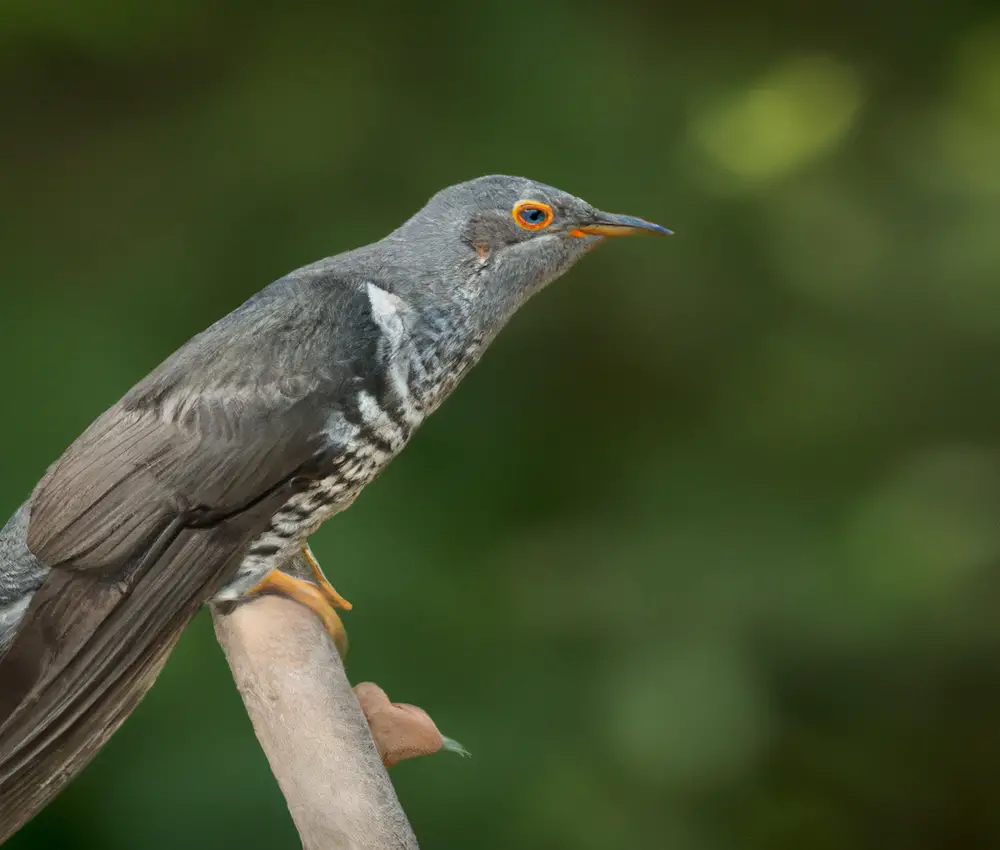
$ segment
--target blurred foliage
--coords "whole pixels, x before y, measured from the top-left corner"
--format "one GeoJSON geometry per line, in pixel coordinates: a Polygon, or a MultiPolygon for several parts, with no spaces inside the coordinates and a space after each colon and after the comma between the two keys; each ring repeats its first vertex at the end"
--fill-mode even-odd
{"type": "MultiPolygon", "coordinates": [[[[488,172],[520,173],[677,229],[673,241],[606,245],[518,317],[472,376],[381,480],[313,542],[335,585],[352,600],[350,674],[424,708],[475,757],[421,759],[393,771],[401,798],[426,848],[668,848],[964,848],[1000,846],[1000,620],[1000,444],[1000,11],[982,2],[612,4],[583,0],[522,4],[259,3],[6,0],[0,9],[0,177],[6,214],[0,233],[0,349],[5,365],[1,506],[5,517],[88,422],[183,341],[285,271],[385,234],[441,186],[488,172]]],[[[9,845],[11,849],[297,847],[295,834],[203,614],[186,635],[152,694],[82,777],[9,845]]]]}

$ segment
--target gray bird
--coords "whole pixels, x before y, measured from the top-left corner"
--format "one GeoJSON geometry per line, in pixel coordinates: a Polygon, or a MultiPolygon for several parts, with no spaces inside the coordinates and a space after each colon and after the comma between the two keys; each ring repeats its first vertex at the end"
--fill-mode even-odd
{"type": "Polygon", "coordinates": [[[146,693],[182,631],[202,604],[237,601],[259,592],[281,592],[311,607],[343,644],[335,607],[346,607],[308,554],[307,539],[331,516],[345,509],[404,447],[423,420],[441,404],[519,307],[608,236],[670,233],[664,228],[637,218],[604,213],[570,194],[521,177],[489,176],[444,189],[399,228],[373,244],[313,263],[276,281],[183,346],[94,422],[50,469],[0,535],[0,800],[0,843],[10,836],[86,763],[146,693]]]}

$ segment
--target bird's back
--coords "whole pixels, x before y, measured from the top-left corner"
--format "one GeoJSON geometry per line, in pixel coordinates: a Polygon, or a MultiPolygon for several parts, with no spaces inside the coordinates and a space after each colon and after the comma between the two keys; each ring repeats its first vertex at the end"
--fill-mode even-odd
{"type": "Polygon", "coordinates": [[[287,496],[290,477],[327,457],[324,408],[365,359],[355,352],[369,343],[342,332],[340,323],[361,303],[357,288],[314,274],[280,280],[183,346],[104,414],[52,466],[32,496],[30,509],[22,508],[0,533],[0,838],[0,844],[38,810],[99,750],[149,689],[188,621],[238,566],[241,551],[266,525],[287,496]],[[203,504],[221,512],[202,526],[190,512],[203,504]]]}

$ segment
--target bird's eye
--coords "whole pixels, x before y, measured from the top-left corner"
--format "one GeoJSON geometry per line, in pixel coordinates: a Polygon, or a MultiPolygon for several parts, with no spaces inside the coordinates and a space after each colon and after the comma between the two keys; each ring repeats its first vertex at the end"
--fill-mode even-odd
{"type": "Polygon", "coordinates": [[[514,206],[512,214],[519,226],[528,230],[540,230],[550,225],[554,217],[554,213],[549,205],[540,202],[530,201],[523,201],[514,206]]]}

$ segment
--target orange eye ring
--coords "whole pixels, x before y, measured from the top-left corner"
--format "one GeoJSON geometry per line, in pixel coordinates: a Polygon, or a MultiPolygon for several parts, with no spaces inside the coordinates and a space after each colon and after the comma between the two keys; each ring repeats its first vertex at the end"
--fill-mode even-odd
{"type": "Polygon", "coordinates": [[[536,201],[521,201],[516,204],[512,211],[512,215],[519,227],[527,230],[536,231],[548,227],[554,219],[554,212],[548,204],[536,201]]]}

